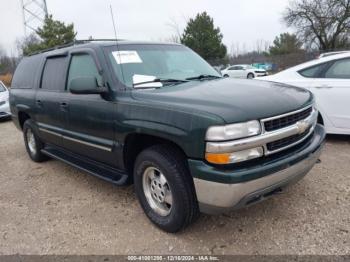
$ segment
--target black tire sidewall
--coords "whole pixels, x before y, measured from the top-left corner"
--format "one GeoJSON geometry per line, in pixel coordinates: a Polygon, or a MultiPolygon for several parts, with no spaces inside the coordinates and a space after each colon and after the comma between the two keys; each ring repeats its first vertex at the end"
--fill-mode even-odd
{"type": "Polygon", "coordinates": [[[255,77],[256,76],[252,73],[250,73],[247,75],[247,79],[254,79],[255,77]],[[253,77],[250,77],[251,76],[253,77]]]}
{"type": "Polygon", "coordinates": [[[46,156],[41,153],[41,149],[43,148],[43,144],[37,135],[36,130],[34,127],[34,124],[32,120],[26,120],[23,126],[23,133],[26,150],[31,159],[35,162],[41,162],[47,159],[46,156]],[[36,152],[34,153],[31,152],[28,145],[27,136],[27,131],[29,128],[32,132],[34,136],[36,148],[36,152]]]}
{"type": "Polygon", "coordinates": [[[182,229],[186,221],[186,213],[188,211],[184,205],[186,202],[184,198],[185,193],[180,184],[187,182],[182,180],[180,176],[172,171],[179,172],[177,168],[169,164],[167,159],[163,156],[150,151],[144,151],[137,159],[135,164],[134,179],[135,189],[137,196],[144,211],[148,217],[155,225],[168,232],[176,232],[182,229]],[[149,167],[154,167],[160,170],[166,178],[171,190],[173,198],[173,203],[171,211],[169,215],[164,217],[157,214],[149,205],[143,190],[143,172],[149,167]],[[172,175],[169,175],[171,171],[172,175]]]}

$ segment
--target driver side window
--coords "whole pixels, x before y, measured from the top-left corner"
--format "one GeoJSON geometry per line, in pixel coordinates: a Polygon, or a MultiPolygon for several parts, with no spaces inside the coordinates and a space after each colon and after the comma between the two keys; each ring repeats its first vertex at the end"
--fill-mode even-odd
{"type": "Polygon", "coordinates": [[[69,69],[68,78],[68,83],[67,81],[68,87],[71,80],[80,77],[89,77],[93,76],[96,77],[98,85],[102,87],[103,83],[102,77],[99,73],[96,65],[94,60],[91,55],[87,54],[76,54],[78,55],[73,55],[71,61],[69,69]]]}

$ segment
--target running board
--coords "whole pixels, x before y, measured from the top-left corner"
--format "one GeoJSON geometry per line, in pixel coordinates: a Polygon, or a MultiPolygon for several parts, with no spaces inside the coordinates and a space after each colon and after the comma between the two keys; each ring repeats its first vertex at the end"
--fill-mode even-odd
{"type": "Polygon", "coordinates": [[[125,172],[119,170],[109,166],[81,156],[75,154],[53,146],[46,146],[41,152],[46,155],[55,159],[60,160],[70,165],[90,174],[97,177],[116,185],[125,185],[128,177],[125,172]]]}

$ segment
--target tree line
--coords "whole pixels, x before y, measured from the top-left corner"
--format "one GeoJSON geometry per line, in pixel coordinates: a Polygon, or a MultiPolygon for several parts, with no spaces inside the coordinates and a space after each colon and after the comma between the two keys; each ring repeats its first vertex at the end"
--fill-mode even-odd
{"type": "MultiPolygon", "coordinates": [[[[311,50],[326,51],[345,49],[350,48],[350,0],[291,0],[283,14],[282,18],[285,24],[295,32],[293,33],[283,33],[276,37],[272,44],[265,42],[258,42],[255,51],[251,52],[266,56],[276,56],[307,52],[311,50]]],[[[226,64],[230,59],[227,48],[223,43],[223,34],[219,27],[215,26],[213,18],[206,12],[198,13],[194,18],[189,19],[183,33],[177,26],[176,31],[176,35],[171,37],[172,41],[179,42],[191,48],[212,64],[226,64]]],[[[16,43],[20,51],[20,56],[25,56],[53,47],[70,43],[75,40],[77,33],[75,32],[73,24],[68,24],[55,20],[51,16],[47,16],[42,27],[37,29],[33,34],[16,43]]],[[[13,73],[20,58],[7,56],[0,48],[0,76],[13,73]]]]}

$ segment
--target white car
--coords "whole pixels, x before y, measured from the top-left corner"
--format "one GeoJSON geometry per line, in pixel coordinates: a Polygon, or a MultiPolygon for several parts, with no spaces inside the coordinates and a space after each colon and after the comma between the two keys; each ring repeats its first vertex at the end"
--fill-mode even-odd
{"type": "Polygon", "coordinates": [[[224,77],[240,78],[251,79],[258,77],[266,76],[267,75],[267,71],[263,69],[259,69],[254,67],[250,65],[232,65],[234,66],[230,66],[223,70],[221,72],[224,77]]]}
{"type": "Polygon", "coordinates": [[[0,80],[0,119],[7,118],[8,118],[11,116],[9,102],[9,92],[3,83],[0,80]]]}
{"type": "Polygon", "coordinates": [[[305,88],[314,93],[319,111],[319,122],[324,125],[328,134],[350,134],[350,52],[344,52],[340,53],[323,54],[320,58],[291,68],[271,76],[261,78],[261,80],[265,80],[283,83],[305,88]]]}

